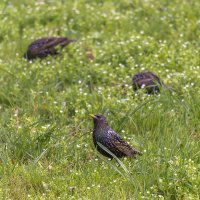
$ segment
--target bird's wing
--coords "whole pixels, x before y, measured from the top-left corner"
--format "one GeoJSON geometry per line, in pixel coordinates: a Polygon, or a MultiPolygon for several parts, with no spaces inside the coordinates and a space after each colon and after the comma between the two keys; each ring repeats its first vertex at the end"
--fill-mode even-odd
{"type": "Polygon", "coordinates": [[[76,39],[69,39],[66,37],[51,37],[50,39],[49,37],[44,45],[44,48],[53,48],[58,45],[61,45],[59,46],[63,47],[69,44],[69,43],[77,41],[76,39]]]}
{"type": "Polygon", "coordinates": [[[52,37],[48,38],[44,38],[42,41],[41,39],[41,45],[37,50],[38,55],[42,56],[40,57],[45,57],[49,54],[53,54],[51,55],[57,54],[57,51],[55,47],[58,45],[59,45],[65,41],[67,40],[67,38],[61,37],[52,37]]]}
{"type": "Polygon", "coordinates": [[[115,131],[111,129],[111,130],[108,131],[110,135],[111,139],[112,137],[111,142],[113,147],[117,149],[121,152],[128,156],[133,157],[134,157],[135,154],[137,154],[141,155],[141,152],[134,148],[121,138],[115,131]]]}
{"type": "Polygon", "coordinates": [[[71,43],[76,41],[75,39],[71,39],[71,40],[66,37],[45,37],[47,38],[42,38],[35,41],[30,44],[26,53],[25,56],[26,57],[29,59],[36,58],[34,57],[38,57],[42,58],[45,57],[49,54],[53,55],[58,53],[57,52],[56,46],[60,46],[63,47],[71,43]]]}
{"type": "Polygon", "coordinates": [[[140,87],[143,85],[154,85],[161,84],[160,79],[158,76],[150,72],[145,72],[143,73],[137,74],[133,77],[132,82],[134,84],[138,85],[140,87]]]}
{"type": "Polygon", "coordinates": [[[63,45],[68,42],[69,44],[69,41],[72,41],[67,39],[69,38],[65,37],[45,37],[47,38],[42,38],[37,40],[32,43],[31,43],[30,47],[32,48],[35,47],[33,48],[38,48],[42,50],[43,49],[51,48],[55,47],[55,46],[60,44],[63,45]]]}
{"type": "Polygon", "coordinates": [[[44,38],[42,42],[42,45],[41,50],[44,49],[54,48],[55,46],[60,44],[60,43],[64,41],[62,40],[66,40],[66,38],[60,37],[50,37],[48,38],[44,38]]]}
{"type": "Polygon", "coordinates": [[[138,85],[140,86],[145,85],[147,86],[152,85],[150,86],[156,85],[154,86],[158,85],[158,81],[154,79],[149,78],[145,78],[145,79],[138,80],[138,85]]]}

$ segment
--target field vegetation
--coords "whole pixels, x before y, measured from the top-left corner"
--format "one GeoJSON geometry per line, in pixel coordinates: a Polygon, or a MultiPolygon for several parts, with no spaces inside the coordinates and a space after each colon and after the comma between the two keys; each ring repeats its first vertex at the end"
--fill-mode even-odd
{"type": "Polygon", "coordinates": [[[0,145],[0,199],[137,199],[166,199],[195,200],[200,199],[200,22],[200,1],[192,0],[121,0],[99,0],[95,1],[89,0],[57,0],[1,0],[0,5],[0,145]],[[134,159],[128,158],[120,159],[121,163],[114,160],[109,160],[95,150],[92,140],[93,121],[89,118],[89,113],[96,114],[104,114],[107,118],[110,126],[132,145],[138,149],[144,154],[134,159]],[[41,60],[27,61],[23,57],[28,45],[34,40],[48,36],[65,36],[79,40],[61,50],[61,55],[41,60]],[[143,71],[151,71],[159,76],[170,89],[163,89],[159,95],[146,95],[144,89],[134,93],[130,82],[134,74],[143,71]],[[95,59],[89,59],[87,55],[92,55],[95,59]]]}

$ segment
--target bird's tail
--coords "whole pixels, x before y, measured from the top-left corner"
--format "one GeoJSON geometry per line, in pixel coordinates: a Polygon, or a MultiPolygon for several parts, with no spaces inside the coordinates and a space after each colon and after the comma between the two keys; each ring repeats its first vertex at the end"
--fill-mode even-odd
{"type": "Polygon", "coordinates": [[[142,155],[142,154],[139,150],[135,149],[132,150],[134,150],[134,154],[142,155]]]}
{"type": "Polygon", "coordinates": [[[73,42],[76,42],[78,40],[76,39],[71,39],[65,38],[60,44],[61,47],[63,47],[73,42]]]}

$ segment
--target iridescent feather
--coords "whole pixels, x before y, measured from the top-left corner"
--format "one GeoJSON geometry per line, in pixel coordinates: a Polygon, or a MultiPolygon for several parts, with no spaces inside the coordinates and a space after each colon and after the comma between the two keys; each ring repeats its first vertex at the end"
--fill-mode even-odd
{"type": "Polygon", "coordinates": [[[98,142],[108,149],[110,151],[116,156],[119,158],[127,156],[132,157],[136,156],[134,155],[136,154],[141,155],[141,152],[136,149],[130,145],[118,135],[115,131],[110,128],[107,122],[105,117],[101,115],[92,115],[92,116],[94,120],[93,141],[95,146],[99,152],[105,156],[110,157],[108,158],[113,158],[113,156],[111,155],[103,149],[98,145],[98,142]]]}

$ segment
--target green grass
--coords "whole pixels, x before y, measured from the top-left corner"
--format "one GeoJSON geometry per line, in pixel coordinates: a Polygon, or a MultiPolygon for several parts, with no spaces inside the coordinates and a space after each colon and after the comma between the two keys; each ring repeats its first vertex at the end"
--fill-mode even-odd
{"type": "Polygon", "coordinates": [[[65,1],[44,1],[23,0],[9,1],[5,0],[0,2],[1,17],[0,22],[0,149],[0,199],[166,199],[195,200],[200,199],[200,107],[200,5],[199,1],[176,0],[144,1],[131,0],[65,1]],[[141,150],[143,155],[134,159],[121,159],[121,164],[115,160],[111,161],[101,155],[94,149],[91,132],[93,127],[93,121],[88,117],[88,113],[100,113],[107,116],[110,126],[131,144],[141,150]],[[78,42],[72,44],[63,50],[62,55],[56,58],[48,57],[47,60],[28,62],[22,58],[28,44],[34,40],[46,36],[67,36],[71,38],[78,38],[78,42]],[[160,95],[148,96],[142,91],[134,93],[131,86],[131,79],[134,74],[141,71],[151,71],[159,75],[165,84],[172,87],[174,91],[163,90],[160,95]],[[89,60],[86,56],[86,50],[91,48],[96,60],[89,60]],[[122,85],[126,86],[123,91],[122,85]]]}

